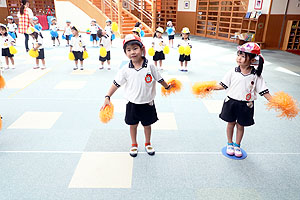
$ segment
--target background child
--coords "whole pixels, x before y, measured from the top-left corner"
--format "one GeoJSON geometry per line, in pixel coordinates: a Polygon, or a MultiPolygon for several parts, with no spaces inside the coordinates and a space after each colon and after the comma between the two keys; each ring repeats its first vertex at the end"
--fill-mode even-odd
{"type": "Polygon", "coordinates": [[[106,20],[106,25],[104,29],[105,29],[106,34],[108,34],[109,35],[111,39],[111,44],[112,42],[112,37],[111,37],[113,33],[112,28],[111,24],[112,26],[112,21],[109,19],[106,20]]]}
{"type": "Polygon", "coordinates": [[[272,98],[262,76],[263,65],[264,61],[260,53],[260,48],[258,44],[250,42],[238,47],[236,62],[239,66],[231,70],[225,75],[219,86],[215,90],[227,89],[227,97],[225,99],[221,113],[219,117],[227,122],[227,136],[228,142],[226,151],[228,155],[234,155],[237,157],[242,157],[242,153],[240,149],[241,142],[244,134],[244,127],[254,125],[254,102],[257,98],[257,93],[269,100],[272,98]],[[236,143],[233,143],[233,134],[235,125],[237,127],[236,132],[236,143]],[[251,65],[257,61],[260,61],[257,70],[251,65]]]}
{"type": "Polygon", "coordinates": [[[58,27],[58,26],[56,22],[56,18],[52,18],[51,20],[51,24],[49,30],[50,28],[51,39],[53,42],[53,46],[55,46],[55,38],[58,42],[58,46],[60,46],[59,35],[57,31],[59,30],[58,27]]]}
{"type": "Polygon", "coordinates": [[[173,47],[173,42],[175,34],[175,28],[172,23],[172,21],[168,21],[167,23],[167,27],[166,31],[168,35],[169,43],[169,47],[170,45],[172,49],[173,47]]]}
{"type": "Polygon", "coordinates": [[[17,26],[14,21],[12,16],[8,16],[7,19],[8,23],[7,25],[8,33],[14,40],[14,45],[16,42],[17,34],[16,32],[18,27],[17,26]]]}
{"type": "Polygon", "coordinates": [[[71,21],[70,20],[66,20],[66,25],[64,29],[63,35],[65,36],[67,43],[66,47],[70,46],[69,45],[69,41],[71,40],[71,32],[72,34],[71,29],[71,21]]]}
{"type": "Polygon", "coordinates": [[[74,25],[71,29],[73,36],[71,39],[70,50],[74,55],[75,59],[75,68],[73,68],[73,70],[77,70],[78,68],[78,60],[80,60],[80,66],[81,64],[80,70],[83,70],[83,51],[86,51],[86,45],[84,41],[81,36],[80,34],[79,36],[78,30],[74,25]]]}
{"type": "Polygon", "coordinates": [[[39,31],[32,27],[29,27],[28,32],[28,34],[32,36],[33,40],[33,48],[34,50],[38,50],[39,55],[36,59],[36,67],[32,68],[34,69],[38,69],[39,67],[39,60],[43,61],[42,62],[42,66],[41,68],[42,70],[46,69],[45,63],[45,59],[43,43],[43,37],[40,31],[39,31]]]}
{"type": "Polygon", "coordinates": [[[93,43],[93,46],[97,46],[97,31],[99,30],[99,26],[96,24],[96,20],[94,19],[92,19],[90,27],[91,35],[93,43]]]}
{"type": "Polygon", "coordinates": [[[9,69],[9,60],[11,61],[12,67],[10,68],[15,69],[14,62],[14,55],[11,54],[9,50],[9,47],[13,45],[14,41],[12,37],[8,34],[7,29],[7,28],[4,24],[0,24],[1,41],[0,46],[2,50],[2,55],[3,57],[4,55],[6,64],[5,69],[9,69]]]}
{"type": "MultiPolygon", "coordinates": [[[[178,47],[183,46],[183,47],[190,46],[190,48],[192,48],[191,41],[189,37],[190,32],[189,29],[190,28],[184,27],[182,30],[181,34],[182,38],[180,42],[179,43],[178,47]]],[[[186,72],[188,71],[187,66],[188,61],[192,60],[191,59],[191,57],[192,56],[188,55],[182,54],[184,55],[180,55],[179,59],[180,63],[180,71],[186,72]],[[184,65],[186,67],[183,67],[183,63],[184,65]]]]}
{"type": "Polygon", "coordinates": [[[140,35],[141,29],[138,27],[134,27],[132,31],[133,34],[139,36],[137,37],[142,37],[140,35]]]}
{"type": "Polygon", "coordinates": [[[162,67],[162,60],[165,60],[165,56],[163,52],[164,46],[166,46],[166,44],[164,43],[162,35],[164,31],[163,28],[159,27],[156,30],[156,32],[154,34],[152,45],[155,51],[155,55],[153,57],[154,63],[157,68],[157,61],[159,61],[160,69],[164,69],[162,67]]]}
{"type": "Polygon", "coordinates": [[[36,30],[40,32],[41,30],[42,32],[42,27],[40,23],[39,22],[38,18],[35,16],[34,18],[33,16],[33,21],[34,27],[36,30]]]}
{"type": "Polygon", "coordinates": [[[136,138],[137,134],[137,128],[140,121],[144,127],[145,139],[145,149],[149,155],[154,155],[155,151],[151,144],[151,124],[155,123],[158,119],[155,107],[154,100],[156,93],[156,82],[158,82],[167,89],[172,88],[163,79],[155,66],[148,63],[148,60],[144,57],[145,53],[145,48],[140,39],[140,38],[132,34],[125,36],[123,44],[123,48],[126,55],[130,60],[129,65],[122,68],[118,73],[114,81],[105,98],[104,104],[101,109],[110,104],[110,98],[119,87],[123,85],[125,86],[124,91],[125,97],[127,101],[125,121],[130,127],[130,133],[132,142],[132,146],[130,150],[130,154],[132,157],[136,157],[138,152],[138,146],[136,138]]]}
{"type": "Polygon", "coordinates": [[[100,39],[100,47],[104,47],[106,49],[107,53],[106,57],[103,57],[99,56],[99,61],[100,59],[101,64],[99,68],[100,70],[103,69],[104,69],[104,64],[106,60],[108,65],[107,69],[110,70],[111,68],[110,63],[111,57],[110,53],[111,45],[111,41],[110,37],[105,31],[100,29],[101,30],[98,30],[97,34],[100,39]]]}

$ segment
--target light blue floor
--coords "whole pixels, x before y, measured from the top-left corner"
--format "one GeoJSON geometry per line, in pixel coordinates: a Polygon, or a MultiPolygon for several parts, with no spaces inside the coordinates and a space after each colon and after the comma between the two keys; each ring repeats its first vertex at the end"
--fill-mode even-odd
{"type": "MultiPolygon", "coordinates": [[[[177,49],[171,49],[171,53],[165,57],[164,65],[167,69],[162,72],[163,76],[184,76],[187,81],[183,83],[183,91],[167,98],[160,95],[160,85],[157,89],[156,106],[158,112],[165,112],[174,114],[176,120],[177,130],[153,130],[152,141],[157,153],[153,158],[145,154],[142,147],[140,153],[133,163],[131,188],[122,189],[116,188],[68,188],[83,152],[129,152],[130,140],[128,128],[124,121],[124,112],[116,112],[113,120],[107,124],[102,124],[98,119],[99,110],[103,103],[104,97],[121,65],[127,62],[122,49],[121,40],[114,41],[112,51],[112,70],[98,70],[98,60],[99,48],[88,46],[90,56],[85,62],[85,69],[97,69],[93,75],[71,75],[74,63],[68,60],[68,48],[63,46],[52,48],[48,32],[45,32],[45,53],[47,66],[51,71],[26,87],[19,89],[5,89],[1,91],[0,110],[3,117],[3,128],[0,134],[0,200],[38,200],[56,200],[129,199],[252,199],[300,199],[300,119],[286,120],[276,117],[277,113],[266,110],[266,100],[260,96],[255,103],[255,125],[246,129],[242,145],[249,157],[241,161],[230,160],[221,154],[221,149],[226,143],[226,123],[219,119],[217,113],[210,113],[202,100],[191,95],[191,86],[195,81],[214,80],[219,81],[229,69],[235,66],[236,44],[206,38],[192,37],[193,47],[188,74],[177,71],[179,66],[177,49]],[[29,112],[63,112],[51,129],[6,129],[24,113],[29,112]],[[88,81],[83,89],[76,90],[55,90],[54,88],[60,81],[88,81]]],[[[267,63],[263,74],[271,93],[284,90],[300,102],[300,57],[283,51],[262,50],[267,63]],[[297,74],[281,72],[282,68],[297,74]]],[[[19,37],[17,48],[19,52],[16,56],[16,69],[5,71],[4,76],[7,81],[28,70],[34,66],[34,60],[25,53],[23,46],[23,39],[19,37]]],[[[206,100],[223,100],[226,95],[225,91],[218,91],[206,100]]],[[[112,96],[112,101],[122,99],[123,91],[119,90],[112,96]]],[[[139,131],[138,140],[141,148],[144,142],[143,132],[139,131]]],[[[147,48],[151,42],[151,38],[143,38],[147,48]]]]}

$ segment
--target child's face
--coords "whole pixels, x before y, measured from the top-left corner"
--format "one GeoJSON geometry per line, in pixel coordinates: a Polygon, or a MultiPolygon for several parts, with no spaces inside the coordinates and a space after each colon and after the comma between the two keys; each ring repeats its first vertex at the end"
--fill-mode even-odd
{"type": "Polygon", "coordinates": [[[187,39],[188,38],[188,34],[187,33],[183,33],[182,35],[184,39],[187,39]]]}
{"type": "Polygon", "coordinates": [[[93,25],[97,24],[93,21],[91,23],[91,25],[95,26],[93,25]]]}
{"type": "Polygon", "coordinates": [[[3,27],[1,27],[0,30],[0,32],[2,35],[6,33],[6,29],[3,27]]]}
{"type": "Polygon", "coordinates": [[[73,29],[71,29],[71,31],[74,36],[78,35],[78,31],[77,31],[73,29]]]}
{"type": "Polygon", "coordinates": [[[70,26],[71,23],[69,22],[65,23],[68,25],[66,26],[70,26]]]}
{"type": "Polygon", "coordinates": [[[132,33],[137,36],[139,36],[139,34],[137,32],[133,31],[132,33]]]}
{"type": "Polygon", "coordinates": [[[33,20],[34,25],[35,24],[38,24],[38,20],[33,20]]]}
{"type": "Polygon", "coordinates": [[[52,20],[52,24],[56,24],[56,20],[52,20]]]}
{"type": "Polygon", "coordinates": [[[106,25],[109,26],[111,25],[111,22],[106,22],[106,25]]]}
{"type": "Polygon", "coordinates": [[[140,23],[139,28],[142,29],[142,24],[141,25],[140,23]]]}
{"type": "Polygon", "coordinates": [[[142,48],[138,45],[136,44],[132,44],[134,45],[127,45],[126,49],[125,50],[126,56],[131,60],[134,62],[135,61],[139,61],[137,60],[141,59],[142,56],[143,48],[142,48]]]}
{"type": "Polygon", "coordinates": [[[236,61],[238,65],[242,67],[246,67],[250,65],[251,63],[251,61],[249,57],[243,52],[238,52],[237,55],[236,61]]]}
{"type": "Polygon", "coordinates": [[[8,23],[12,23],[14,21],[12,19],[8,19],[8,23]]]}
{"type": "Polygon", "coordinates": [[[161,38],[160,37],[163,35],[159,32],[156,32],[157,37],[161,38]]]}

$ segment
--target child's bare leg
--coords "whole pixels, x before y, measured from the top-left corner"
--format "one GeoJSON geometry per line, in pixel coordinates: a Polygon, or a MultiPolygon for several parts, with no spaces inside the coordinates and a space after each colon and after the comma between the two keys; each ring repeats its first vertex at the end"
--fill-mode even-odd
{"type": "Polygon", "coordinates": [[[157,61],[154,61],[155,66],[157,67],[157,61]]]}
{"type": "Polygon", "coordinates": [[[75,64],[77,68],[78,66],[78,60],[75,60],[75,64]]]}
{"type": "Polygon", "coordinates": [[[14,61],[13,57],[10,57],[11,64],[14,65],[14,61]]]}
{"type": "Polygon", "coordinates": [[[134,125],[130,125],[130,133],[132,144],[137,144],[137,139],[136,141],[137,134],[137,130],[138,124],[134,125]]]}
{"type": "Polygon", "coordinates": [[[188,61],[185,61],[185,67],[187,67],[187,65],[188,61]]]}
{"type": "Polygon", "coordinates": [[[171,40],[172,46],[173,49],[173,39],[171,40]]]}
{"type": "Polygon", "coordinates": [[[145,139],[145,143],[149,143],[147,144],[151,143],[151,125],[147,126],[144,126],[145,139]]]}
{"type": "Polygon", "coordinates": [[[227,137],[228,143],[233,143],[232,139],[233,137],[234,128],[236,124],[236,122],[228,122],[227,127],[227,137]]]}
{"type": "Polygon", "coordinates": [[[39,59],[36,59],[36,66],[39,66],[39,59]]]}
{"type": "Polygon", "coordinates": [[[45,60],[43,59],[41,60],[43,65],[45,65],[45,60]]]}
{"type": "Polygon", "coordinates": [[[183,67],[183,62],[180,62],[181,67],[183,67]]]}
{"type": "Polygon", "coordinates": [[[162,60],[159,60],[159,64],[161,68],[162,66],[162,60]]]}
{"type": "Polygon", "coordinates": [[[236,144],[240,145],[244,134],[244,126],[241,126],[241,125],[237,123],[237,127],[236,140],[236,144]]]}
{"type": "Polygon", "coordinates": [[[58,37],[55,39],[57,39],[59,46],[60,44],[60,42],[58,37]]]}
{"type": "Polygon", "coordinates": [[[107,60],[107,64],[110,65],[110,60],[107,60]]]}
{"type": "Polygon", "coordinates": [[[5,61],[7,66],[9,66],[9,63],[8,56],[5,56],[5,61]]]}

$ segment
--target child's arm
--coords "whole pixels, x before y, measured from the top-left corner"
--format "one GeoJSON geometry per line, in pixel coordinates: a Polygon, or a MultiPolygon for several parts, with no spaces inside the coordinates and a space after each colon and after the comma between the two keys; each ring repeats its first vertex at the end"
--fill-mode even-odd
{"type": "Polygon", "coordinates": [[[34,51],[38,50],[38,48],[42,45],[38,44],[34,47],[34,51]]]}
{"type": "Polygon", "coordinates": [[[213,89],[214,90],[224,90],[225,88],[221,85],[220,84],[216,85],[213,89]]]}
{"type": "Polygon", "coordinates": [[[105,100],[103,106],[102,105],[101,110],[105,108],[105,106],[110,104],[110,100],[111,96],[115,93],[115,91],[119,88],[113,84],[112,85],[107,94],[105,97],[105,100]]]}
{"type": "Polygon", "coordinates": [[[270,101],[272,97],[270,93],[267,93],[263,95],[268,101],[270,101]]]}
{"type": "Polygon", "coordinates": [[[171,84],[167,84],[166,81],[162,81],[160,84],[167,90],[169,90],[173,87],[172,86],[171,84]]]}

